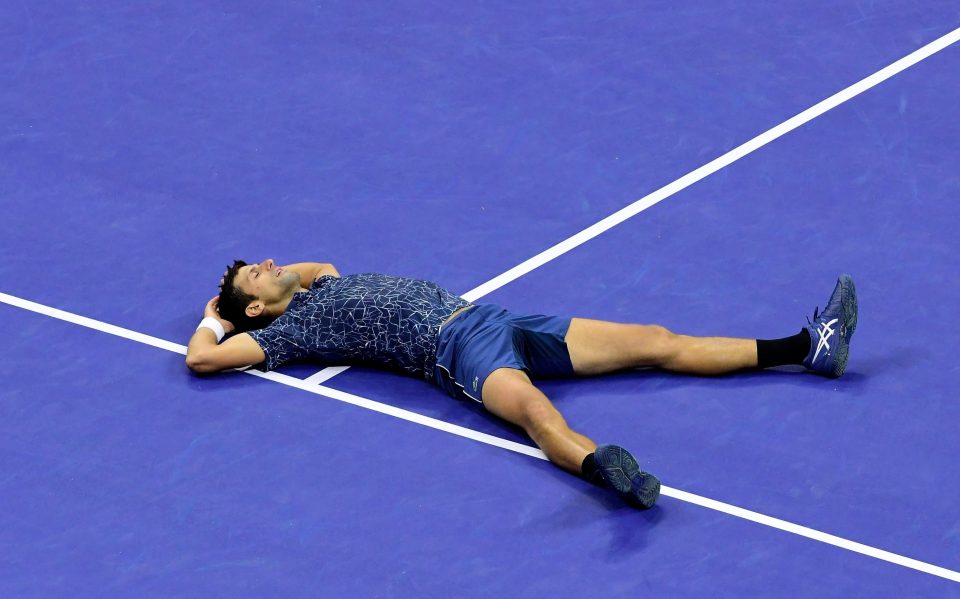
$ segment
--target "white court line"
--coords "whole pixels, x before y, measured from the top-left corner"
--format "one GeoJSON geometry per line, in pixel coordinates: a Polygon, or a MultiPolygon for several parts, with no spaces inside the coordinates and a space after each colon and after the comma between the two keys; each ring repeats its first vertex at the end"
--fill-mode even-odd
{"type": "MultiPolygon", "coordinates": [[[[895,564],[960,583],[960,572],[955,571],[866,545],[773,517],[663,485],[661,493],[665,496],[713,510],[895,564]]],[[[251,369],[243,371],[251,375],[435,429],[546,461],[546,456],[539,449],[453,424],[355,395],[279,373],[251,369]]],[[[186,355],[186,347],[134,331],[19,298],[0,292],[0,301],[13,306],[176,353],[186,355]]]]}
{"type": "MultiPolygon", "coordinates": [[[[462,295],[468,301],[473,302],[571,250],[643,211],[764,146],[795,129],[960,40],[960,27],[796,115],[693,171],[638,200],[598,222],[462,295]]],[[[321,378],[325,381],[347,369],[342,369],[338,372],[327,374],[321,378]]],[[[318,375],[330,370],[324,368],[318,375]]]]}
{"type": "Polygon", "coordinates": [[[311,384],[321,384],[327,380],[349,369],[349,366],[336,366],[325,368],[305,379],[304,382],[311,384]]]}
{"type": "Polygon", "coordinates": [[[908,68],[960,40],[960,27],[822,101],[669,184],[653,192],[574,235],[462,295],[468,302],[484,296],[556,258],[678,192],[740,159],[826,112],[879,84],[908,68]]]}

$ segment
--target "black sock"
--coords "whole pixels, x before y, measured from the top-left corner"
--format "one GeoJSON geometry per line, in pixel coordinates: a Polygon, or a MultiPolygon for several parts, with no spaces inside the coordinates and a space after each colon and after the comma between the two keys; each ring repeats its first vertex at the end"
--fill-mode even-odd
{"type": "Polygon", "coordinates": [[[757,340],[758,368],[762,369],[776,366],[797,364],[801,364],[809,352],[810,346],[810,336],[808,331],[805,327],[796,335],[785,338],[773,340],[757,340]]]}
{"type": "Polygon", "coordinates": [[[591,483],[602,487],[606,486],[605,482],[597,465],[594,453],[589,453],[584,459],[581,466],[581,476],[586,480],[591,483]]]}

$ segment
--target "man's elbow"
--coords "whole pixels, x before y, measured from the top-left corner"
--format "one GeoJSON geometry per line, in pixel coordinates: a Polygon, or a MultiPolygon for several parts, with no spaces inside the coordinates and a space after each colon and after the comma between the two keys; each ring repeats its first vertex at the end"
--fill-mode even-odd
{"type": "Polygon", "coordinates": [[[319,266],[316,274],[315,274],[314,278],[319,278],[320,276],[324,276],[328,275],[340,278],[340,274],[333,264],[324,263],[319,266]]]}
{"type": "Polygon", "coordinates": [[[216,371],[217,369],[212,366],[209,361],[204,360],[204,357],[200,354],[188,354],[185,361],[188,368],[195,373],[200,374],[208,374],[216,371]]]}

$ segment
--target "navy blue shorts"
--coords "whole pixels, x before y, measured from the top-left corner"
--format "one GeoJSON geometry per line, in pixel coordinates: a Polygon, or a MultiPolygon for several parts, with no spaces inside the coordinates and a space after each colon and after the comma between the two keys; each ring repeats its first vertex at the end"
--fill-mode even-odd
{"type": "Polygon", "coordinates": [[[571,319],[538,315],[524,316],[513,314],[497,305],[476,305],[466,310],[441,329],[439,337],[434,382],[452,396],[458,398],[467,397],[476,401],[482,401],[481,393],[485,379],[493,370],[506,367],[526,371],[531,378],[572,376],[574,372],[567,347],[564,341],[571,319]]]}

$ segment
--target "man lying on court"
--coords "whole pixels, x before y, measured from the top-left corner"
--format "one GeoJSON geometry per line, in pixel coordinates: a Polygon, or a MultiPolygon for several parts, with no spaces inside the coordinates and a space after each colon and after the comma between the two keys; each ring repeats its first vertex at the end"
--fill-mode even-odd
{"type": "Polygon", "coordinates": [[[599,485],[613,489],[632,505],[649,509],[659,496],[660,480],[641,470],[630,452],[616,445],[600,445],[572,430],[531,378],[593,375],[641,367],[654,367],[682,373],[717,375],[740,370],[796,364],[829,376],[841,376],[846,366],[850,339],[858,322],[854,283],[848,275],[841,276],[825,309],[795,336],[774,340],[755,340],[677,335],[657,325],[620,324],[594,320],[513,314],[495,305],[474,305],[430,282],[372,274],[341,276],[331,264],[303,263],[281,267],[269,259],[255,265],[237,261],[224,273],[220,294],[206,304],[204,318],[189,342],[186,364],[200,374],[259,364],[269,371],[291,360],[313,359],[327,365],[360,364],[387,367],[430,380],[452,396],[481,402],[488,411],[523,428],[554,464],[599,485]],[[226,333],[240,332],[220,344],[226,333]]]}

